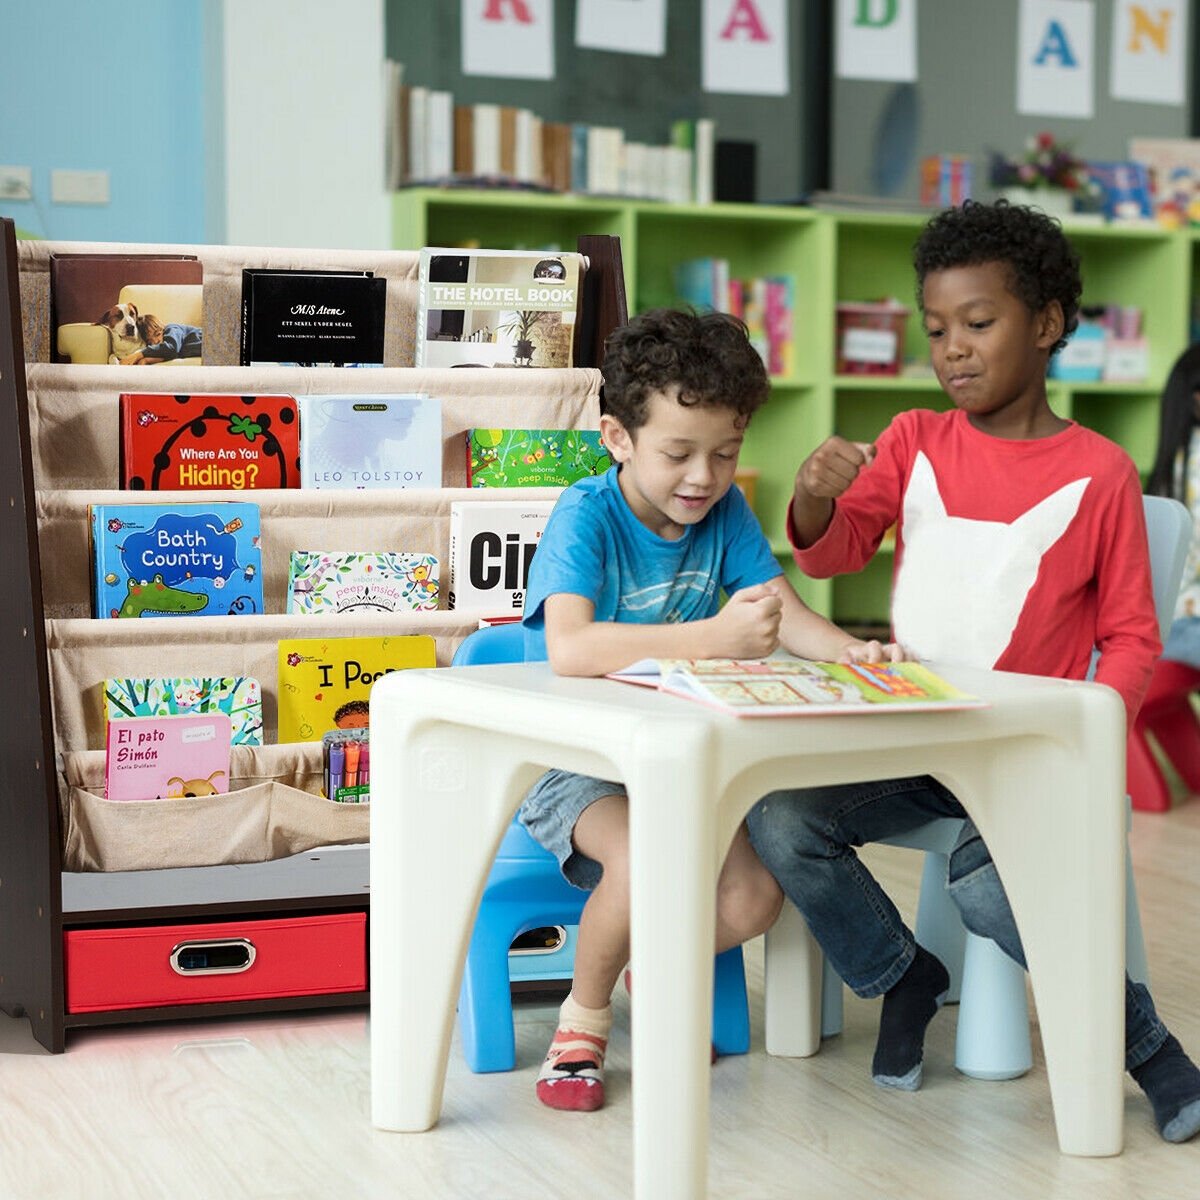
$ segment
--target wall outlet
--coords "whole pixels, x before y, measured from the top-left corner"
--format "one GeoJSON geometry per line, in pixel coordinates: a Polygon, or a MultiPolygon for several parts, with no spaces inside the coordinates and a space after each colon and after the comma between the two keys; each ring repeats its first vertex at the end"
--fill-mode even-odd
{"type": "Polygon", "coordinates": [[[105,170],[82,170],[52,169],[51,174],[51,199],[53,203],[106,204],[110,202],[109,172],[105,170]]]}
{"type": "Polygon", "coordinates": [[[32,199],[32,172],[30,167],[24,166],[12,166],[0,165],[0,200],[7,200],[28,201],[32,199]]]}

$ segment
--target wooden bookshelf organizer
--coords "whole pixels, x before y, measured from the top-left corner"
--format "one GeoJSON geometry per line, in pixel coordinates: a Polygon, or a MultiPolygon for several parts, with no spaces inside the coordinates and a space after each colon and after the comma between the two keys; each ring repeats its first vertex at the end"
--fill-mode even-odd
{"type": "MultiPolygon", "coordinates": [[[[631,312],[678,302],[672,274],[680,261],[707,256],[728,258],[731,278],[790,273],[796,282],[793,316],[794,373],[774,380],[772,401],[755,415],[747,434],[741,465],[758,469],[756,510],[777,553],[808,603],[843,624],[886,624],[890,590],[891,548],[883,548],[863,571],[833,580],[805,580],[793,569],[784,531],[785,514],[799,462],[833,432],[870,442],[897,412],[910,407],[945,408],[948,403],[933,378],[852,376],[835,373],[836,303],[896,297],[913,308],[905,329],[905,356],[928,361],[915,296],[910,250],[927,217],[917,214],[834,212],[783,206],[728,204],[689,206],[640,201],[416,188],[393,196],[393,244],[398,247],[481,243],[496,247],[569,245],[584,228],[620,235],[631,312]]],[[[1082,259],[1085,302],[1141,306],[1150,347],[1150,372],[1144,383],[1049,383],[1054,410],[1091,427],[1127,448],[1144,476],[1150,471],[1156,443],[1160,393],[1171,365],[1189,342],[1189,316],[1200,295],[1200,230],[1170,231],[1153,227],[1096,226],[1067,220],[1064,226],[1082,259]]]]}
{"type": "MultiPolygon", "coordinates": [[[[0,810],[0,1008],[29,1017],[36,1039],[53,1052],[64,1050],[67,1029],[85,1025],[361,1004],[368,994],[360,990],[279,996],[219,990],[219,998],[71,1011],[71,934],[216,923],[232,937],[247,922],[368,912],[367,812],[319,798],[319,744],[275,745],[275,644],[283,637],[425,633],[436,638],[438,663],[445,666],[478,617],[449,611],[374,618],[288,617],[284,611],[288,554],[293,549],[427,548],[447,564],[449,504],[467,497],[463,432],[472,425],[596,428],[600,375],[594,368],[530,371],[423,371],[412,367],[418,260],[416,253],[16,242],[12,221],[4,220],[0,283],[0,476],[6,484],[0,512],[5,558],[0,663],[13,700],[4,725],[0,810]],[[124,621],[90,619],[87,504],[130,500],[117,486],[117,396],[123,390],[162,390],[235,394],[427,391],[443,399],[444,484],[443,490],[204,492],[211,499],[252,499],[261,506],[266,613],[252,616],[124,621]],[[103,768],[102,678],[144,675],[254,675],[263,686],[266,747],[234,751],[234,793],[172,812],[170,801],[120,806],[94,796],[103,768]],[[50,364],[48,254],[67,251],[195,253],[204,263],[206,365],[188,369],[50,364]],[[237,367],[242,266],[368,269],[389,279],[385,367],[369,370],[237,367]]],[[[599,314],[579,354],[593,364],[621,306],[620,247],[608,236],[592,243],[599,314]]],[[[557,495],[551,488],[506,491],[512,499],[557,495]]],[[[346,921],[347,936],[366,940],[365,921],[346,921]]],[[[197,500],[198,493],[160,493],[156,499],[197,500]]]]}

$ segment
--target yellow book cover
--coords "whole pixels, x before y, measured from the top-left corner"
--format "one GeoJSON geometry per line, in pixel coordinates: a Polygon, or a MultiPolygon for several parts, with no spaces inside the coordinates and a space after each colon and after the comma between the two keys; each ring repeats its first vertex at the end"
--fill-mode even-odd
{"type": "Polygon", "coordinates": [[[370,687],[376,679],[393,670],[436,666],[435,639],[427,634],[384,637],[305,638],[281,640],[278,644],[278,740],[282,743],[320,739],[325,732],[337,728],[367,726],[370,687]]]}

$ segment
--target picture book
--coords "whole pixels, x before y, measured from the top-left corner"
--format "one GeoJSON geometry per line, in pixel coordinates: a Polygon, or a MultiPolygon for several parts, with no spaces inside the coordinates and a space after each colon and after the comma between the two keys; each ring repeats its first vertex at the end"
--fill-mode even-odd
{"type": "Polygon", "coordinates": [[[760,660],[711,659],[705,660],[644,659],[608,676],[619,681],[644,685],[703,703],[740,717],[790,716],[901,711],[907,712],[984,706],[986,702],[964,693],[918,662],[844,665],[779,656],[760,660]]]}
{"type": "Polygon", "coordinates": [[[342,366],[379,367],[383,366],[387,280],[370,272],[321,271],[244,268],[242,287],[241,365],[342,366]]]}
{"type": "Polygon", "coordinates": [[[602,474],[613,464],[597,430],[504,429],[474,429],[466,430],[467,482],[469,487],[567,486],[586,476],[602,474]]]}
{"type": "Polygon", "coordinates": [[[368,725],[370,687],[378,677],[398,669],[436,666],[435,638],[425,635],[408,636],[289,639],[278,642],[278,739],[280,743],[319,740],[329,730],[361,727],[368,725]]]}
{"type": "Polygon", "coordinates": [[[528,367],[571,367],[581,279],[587,260],[578,253],[424,248],[420,260],[415,365],[419,367],[489,366],[528,367]]]}
{"type": "Polygon", "coordinates": [[[1107,162],[1087,161],[1086,166],[1087,175],[1099,185],[1103,193],[1103,214],[1108,221],[1150,220],[1154,215],[1148,166],[1143,163],[1130,160],[1107,162]]]}
{"type": "Polygon", "coordinates": [[[258,505],[244,502],[219,502],[208,504],[105,504],[89,506],[93,577],[93,616],[115,618],[204,615],[248,615],[264,611],[258,505]]]}
{"type": "Polygon", "coordinates": [[[193,255],[106,253],[53,253],[49,257],[51,360],[59,363],[132,365],[201,364],[203,356],[203,264],[193,255]]]}
{"type": "Polygon", "coordinates": [[[536,501],[480,500],[476,501],[452,501],[451,506],[449,549],[450,557],[449,608],[495,615],[522,610],[530,563],[554,504],[552,500],[536,501]]]}
{"type": "Polygon", "coordinates": [[[216,712],[197,715],[110,720],[107,728],[105,774],[105,798],[116,801],[198,797],[228,792],[230,780],[230,719],[224,713],[216,712]]]}
{"type": "Polygon", "coordinates": [[[287,612],[303,614],[432,611],[438,607],[439,562],[435,556],[422,553],[386,552],[331,552],[295,550],[290,555],[287,612]]]}
{"type": "Polygon", "coordinates": [[[120,487],[133,490],[175,490],[289,488],[299,487],[299,421],[296,400],[289,395],[248,395],[121,393],[120,398],[120,487]]]}
{"type": "Polygon", "coordinates": [[[231,724],[231,744],[236,745],[263,745],[262,693],[258,680],[252,677],[183,677],[179,678],[129,678],[103,680],[103,700],[106,721],[130,718],[196,715],[219,712],[228,717],[231,724]]]}
{"type": "Polygon", "coordinates": [[[442,423],[440,399],[420,393],[403,394],[307,395],[301,398],[301,486],[305,488],[348,489],[399,488],[440,488],[442,480],[442,423]]]}

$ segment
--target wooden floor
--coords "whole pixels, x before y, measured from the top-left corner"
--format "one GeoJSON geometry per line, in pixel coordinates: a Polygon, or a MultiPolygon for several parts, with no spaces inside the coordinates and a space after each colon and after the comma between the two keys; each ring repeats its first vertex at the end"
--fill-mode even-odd
{"type": "MultiPolygon", "coordinates": [[[[631,1194],[628,1004],[620,995],[610,1058],[609,1106],[597,1115],[556,1114],[536,1104],[532,1082],[554,1024],[554,1006],[523,1003],[517,1008],[518,1070],[504,1075],[471,1076],[453,1049],[443,1119],[430,1134],[378,1133],[370,1124],[368,1022],[364,1011],[83,1031],[70,1035],[66,1055],[49,1057],[32,1041],[26,1021],[0,1017],[0,1199],[85,1198],[336,1200],[361,1197],[539,1200],[543,1197],[618,1198],[631,1194]]],[[[771,1059],[761,1049],[761,952],[750,948],[754,1042],[750,1055],[720,1060],[713,1069],[710,1195],[723,1198],[841,1197],[888,1200],[1048,1200],[1157,1200],[1200,1196],[1200,1139],[1180,1148],[1159,1140],[1143,1095],[1126,1079],[1126,1149],[1120,1157],[1102,1160],[1068,1159],[1057,1151],[1046,1075],[1035,1036],[1035,1068],[1021,1080],[992,1084],[964,1078],[952,1068],[955,1009],[938,1014],[927,1039],[925,1085],[917,1095],[882,1091],[868,1077],[879,1004],[846,996],[846,1031],[808,1060],[771,1059]]],[[[1200,1050],[1200,798],[1164,816],[1136,814],[1131,837],[1159,1013],[1195,1055],[1200,1050]]],[[[906,912],[914,905],[919,856],[907,851],[873,847],[868,856],[906,912]]]]}

